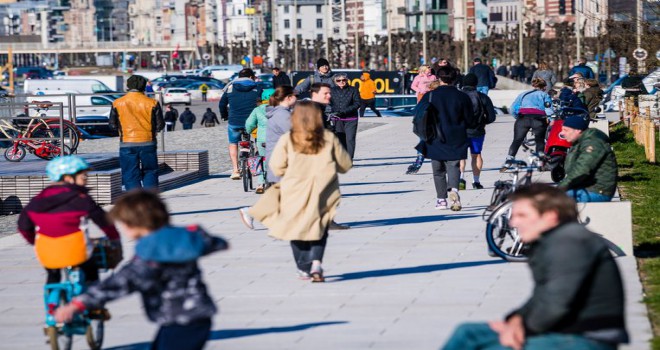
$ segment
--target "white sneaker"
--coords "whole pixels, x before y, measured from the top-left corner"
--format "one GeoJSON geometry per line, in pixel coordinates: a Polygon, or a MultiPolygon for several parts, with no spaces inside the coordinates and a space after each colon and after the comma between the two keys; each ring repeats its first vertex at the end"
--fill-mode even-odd
{"type": "Polygon", "coordinates": [[[252,230],[254,229],[254,225],[253,224],[254,218],[249,215],[248,213],[249,207],[239,208],[239,213],[242,221],[248,228],[252,230]]]}
{"type": "Polygon", "coordinates": [[[447,200],[445,199],[437,199],[436,202],[435,209],[438,210],[447,210],[448,208],[447,200]]]}
{"type": "Polygon", "coordinates": [[[450,203],[451,201],[450,209],[453,211],[460,211],[462,208],[459,195],[458,196],[458,192],[454,191],[452,191],[448,193],[449,199],[450,203]]]}

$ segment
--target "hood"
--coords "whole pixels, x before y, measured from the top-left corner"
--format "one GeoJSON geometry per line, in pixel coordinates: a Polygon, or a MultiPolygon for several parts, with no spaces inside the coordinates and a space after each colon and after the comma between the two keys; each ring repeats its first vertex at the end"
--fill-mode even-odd
{"type": "Polygon", "coordinates": [[[370,78],[370,73],[365,72],[361,74],[363,75],[361,76],[363,76],[365,80],[369,80],[370,78]]]}
{"type": "Polygon", "coordinates": [[[249,78],[238,78],[232,83],[233,87],[236,91],[245,92],[251,91],[253,89],[257,87],[257,83],[251,79],[249,78]]]}
{"type": "Polygon", "coordinates": [[[270,119],[276,115],[284,113],[290,115],[291,111],[289,108],[281,106],[277,106],[273,107],[274,106],[268,106],[266,109],[266,116],[269,120],[270,119]]]}
{"type": "Polygon", "coordinates": [[[326,79],[331,78],[333,74],[333,72],[334,71],[330,70],[325,74],[322,74],[318,71],[315,72],[315,73],[319,78],[326,79]]]}
{"type": "MultiPolygon", "coordinates": [[[[46,208],[55,208],[67,203],[73,199],[81,194],[86,194],[90,190],[85,187],[80,186],[73,184],[58,184],[52,185],[46,188],[35,198],[38,199],[43,199],[48,198],[46,208]]],[[[42,210],[48,210],[43,208],[42,210]]]]}
{"type": "Polygon", "coordinates": [[[197,227],[192,227],[186,228],[182,227],[166,226],[138,240],[135,250],[135,253],[140,259],[148,261],[153,261],[161,263],[182,263],[195,260],[202,256],[204,251],[205,245],[204,238],[197,227]]]}

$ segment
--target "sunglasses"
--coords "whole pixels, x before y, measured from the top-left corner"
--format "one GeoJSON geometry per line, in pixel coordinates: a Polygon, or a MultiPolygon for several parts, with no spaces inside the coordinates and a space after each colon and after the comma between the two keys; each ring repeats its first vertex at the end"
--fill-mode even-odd
{"type": "Polygon", "coordinates": [[[338,79],[334,81],[338,82],[346,82],[349,80],[345,79],[338,79]]]}

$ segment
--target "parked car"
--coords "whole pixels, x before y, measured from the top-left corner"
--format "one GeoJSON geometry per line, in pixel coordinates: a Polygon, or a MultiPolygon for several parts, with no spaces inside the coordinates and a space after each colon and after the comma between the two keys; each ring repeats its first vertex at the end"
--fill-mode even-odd
{"type": "Polygon", "coordinates": [[[184,103],[187,105],[191,105],[191,95],[186,88],[168,88],[164,90],[163,99],[163,103],[166,104],[172,103],[173,104],[180,103],[184,103]]]}
{"type": "Polygon", "coordinates": [[[188,90],[199,90],[202,84],[206,84],[209,88],[209,90],[221,90],[226,86],[224,85],[226,84],[207,81],[189,81],[186,85],[180,86],[188,90]]]}
{"type": "Polygon", "coordinates": [[[83,139],[93,139],[118,136],[118,130],[112,129],[109,125],[109,120],[108,116],[102,115],[85,115],[81,116],[77,116],[75,121],[76,125],[80,131],[83,139]]]}

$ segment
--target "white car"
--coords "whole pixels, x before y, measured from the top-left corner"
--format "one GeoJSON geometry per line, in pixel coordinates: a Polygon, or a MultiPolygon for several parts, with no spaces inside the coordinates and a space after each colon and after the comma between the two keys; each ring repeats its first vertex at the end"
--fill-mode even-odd
{"type": "Polygon", "coordinates": [[[163,95],[163,104],[169,104],[184,103],[187,105],[191,105],[191,94],[184,88],[167,88],[163,95]]]}

